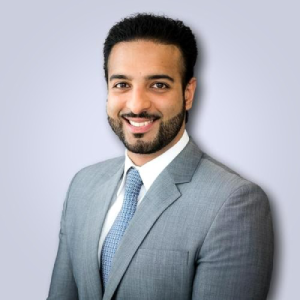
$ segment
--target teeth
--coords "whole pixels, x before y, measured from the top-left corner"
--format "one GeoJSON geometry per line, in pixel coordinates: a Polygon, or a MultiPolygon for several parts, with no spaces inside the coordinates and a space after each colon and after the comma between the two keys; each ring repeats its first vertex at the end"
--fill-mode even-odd
{"type": "Polygon", "coordinates": [[[153,122],[153,120],[152,120],[145,122],[140,123],[129,120],[129,123],[134,126],[137,127],[147,126],[149,124],[153,122]]]}

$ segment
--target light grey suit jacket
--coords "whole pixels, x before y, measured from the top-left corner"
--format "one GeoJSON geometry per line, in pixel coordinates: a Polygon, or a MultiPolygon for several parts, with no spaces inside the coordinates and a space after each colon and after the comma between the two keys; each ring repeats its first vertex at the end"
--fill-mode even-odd
{"type": "Polygon", "coordinates": [[[114,258],[109,280],[103,296],[97,255],[99,238],[105,217],[122,174],[124,165],[124,157],[113,159],[90,166],[78,172],[72,181],[65,201],[62,215],[59,247],[52,277],[48,300],[107,300],[111,299],[126,300],[185,300],[189,299],[214,300],[266,300],[272,271],[273,249],[273,238],[272,223],[268,199],[260,187],[246,180],[200,151],[192,140],[156,179],[138,208],[125,233],[114,258]]]}

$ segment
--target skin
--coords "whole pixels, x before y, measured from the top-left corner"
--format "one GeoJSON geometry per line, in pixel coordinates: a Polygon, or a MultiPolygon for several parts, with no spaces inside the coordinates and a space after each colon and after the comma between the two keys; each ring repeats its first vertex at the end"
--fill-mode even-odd
{"type": "MultiPolygon", "coordinates": [[[[182,55],[177,46],[160,44],[152,41],[144,40],[136,40],[138,41],[123,42],[116,44],[113,48],[109,57],[108,64],[108,87],[107,110],[108,117],[114,122],[122,122],[122,128],[126,142],[131,145],[136,145],[142,141],[146,143],[152,142],[158,135],[160,124],[168,121],[177,116],[182,112],[184,104],[186,110],[190,110],[193,102],[196,85],[196,78],[192,78],[187,85],[184,91],[182,86],[183,60],[182,55]],[[125,114],[129,113],[138,114],[145,113],[151,116],[158,117],[152,122],[138,127],[131,125],[129,121],[133,121],[141,124],[149,121],[149,117],[142,117],[138,118],[132,117],[121,117],[125,114]]],[[[128,156],[137,166],[141,166],[162,154],[178,142],[183,134],[185,129],[185,122],[183,118],[182,124],[178,132],[171,142],[155,153],[147,154],[134,153],[128,150],[128,156]]]]}

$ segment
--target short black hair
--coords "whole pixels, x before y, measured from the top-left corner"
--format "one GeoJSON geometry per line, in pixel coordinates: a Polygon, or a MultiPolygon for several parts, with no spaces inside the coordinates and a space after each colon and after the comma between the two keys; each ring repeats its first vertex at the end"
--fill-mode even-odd
{"type": "Polygon", "coordinates": [[[141,39],[148,40],[168,45],[174,45],[178,47],[182,54],[183,60],[182,86],[184,91],[187,84],[194,74],[194,68],[197,58],[198,53],[196,40],[192,30],[179,20],[175,20],[165,16],[143,13],[139,13],[123,19],[112,27],[109,32],[104,44],[103,55],[104,53],[104,68],[106,81],[108,82],[108,60],[112,49],[117,43],[137,40],[141,39]]]}

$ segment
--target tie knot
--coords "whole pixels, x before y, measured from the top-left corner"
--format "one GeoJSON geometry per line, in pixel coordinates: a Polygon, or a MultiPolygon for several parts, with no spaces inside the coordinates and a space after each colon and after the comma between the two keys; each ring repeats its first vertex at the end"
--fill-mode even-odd
{"type": "Polygon", "coordinates": [[[125,193],[139,194],[141,187],[143,183],[139,173],[137,169],[131,167],[128,171],[127,173],[125,189],[125,193]]]}

